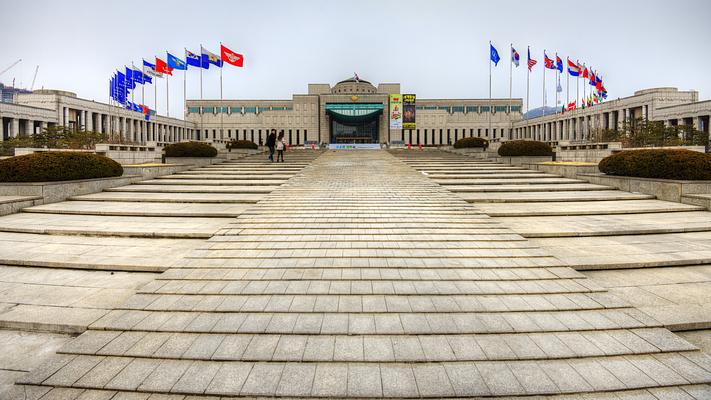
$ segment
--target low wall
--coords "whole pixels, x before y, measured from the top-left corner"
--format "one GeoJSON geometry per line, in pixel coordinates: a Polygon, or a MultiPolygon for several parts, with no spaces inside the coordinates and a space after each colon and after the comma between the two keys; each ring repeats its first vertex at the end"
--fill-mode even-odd
{"type": "Polygon", "coordinates": [[[705,152],[704,146],[671,146],[655,147],[633,148],[622,148],[621,144],[616,142],[610,143],[594,143],[583,145],[561,145],[556,148],[556,159],[560,161],[587,162],[598,162],[606,157],[621,151],[627,151],[649,149],[684,149],[699,152],[705,152]]]}
{"type": "Polygon", "coordinates": [[[140,175],[145,179],[149,179],[158,176],[168,175],[193,168],[193,165],[181,164],[154,164],[150,165],[131,165],[123,166],[124,171],[123,176],[134,175],[140,175]]]}
{"type": "Polygon", "coordinates": [[[591,183],[595,184],[611,186],[624,191],[642,193],[656,196],[658,199],[663,200],[677,202],[682,202],[682,196],[690,194],[706,194],[711,193],[711,181],[697,181],[675,180],[629,177],[608,175],[600,173],[594,174],[580,174],[579,177],[591,183]]]}
{"type": "Polygon", "coordinates": [[[165,157],[165,164],[181,164],[188,165],[192,167],[198,167],[220,163],[224,162],[225,159],[217,157],[165,157]]]}
{"type": "Polygon", "coordinates": [[[16,213],[20,211],[24,208],[42,204],[42,198],[38,197],[34,197],[8,198],[0,196],[0,216],[16,213]]]}
{"type": "Polygon", "coordinates": [[[154,162],[161,159],[161,148],[154,146],[126,145],[117,144],[96,144],[96,153],[103,155],[112,159],[123,165],[137,164],[154,162]]]}
{"type": "Polygon", "coordinates": [[[529,164],[540,163],[548,161],[552,161],[553,157],[551,156],[520,156],[516,157],[499,157],[498,160],[499,162],[506,163],[513,165],[522,166],[520,165],[529,164]]]}
{"type": "Polygon", "coordinates": [[[579,175],[584,174],[594,174],[599,172],[597,164],[587,165],[562,164],[546,163],[529,163],[527,164],[522,164],[523,167],[547,173],[549,173],[573,179],[581,179],[579,175]]]}
{"type": "Polygon", "coordinates": [[[16,148],[14,154],[17,156],[39,152],[76,152],[95,153],[112,159],[122,165],[138,164],[154,162],[161,159],[161,152],[160,148],[153,146],[127,145],[119,144],[96,144],[95,150],[73,149],[34,148],[16,148]]]}
{"type": "Polygon", "coordinates": [[[43,198],[39,204],[43,204],[63,201],[70,197],[80,195],[100,192],[107,188],[123,186],[145,179],[139,175],[126,175],[120,177],[91,179],[70,181],[46,182],[6,183],[0,183],[0,195],[5,196],[35,196],[43,198]]]}

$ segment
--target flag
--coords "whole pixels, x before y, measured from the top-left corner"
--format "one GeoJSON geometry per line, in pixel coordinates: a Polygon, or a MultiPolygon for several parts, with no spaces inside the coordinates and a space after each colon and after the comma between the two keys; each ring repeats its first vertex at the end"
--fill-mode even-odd
{"type": "Polygon", "coordinates": [[[530,47],[527,52],[527,58],[528,70],[531,71],[534,65],[535,66],[537,63],[537,61],[531,58],[530,53],[530,47]]]}
{"type": "Polygon", "coordinates": [[[602,80],[600,76],[598,74],[595,79],[595,86],[598,91],[601,89],[602,85],[602,80]]]}
{"type": "Polygon", "coordinates": [[[220,68],[224,65],[220,57],[210,52],[201,46],[202,63],[202,67],[208,69],[210,64],[212,64],[220,68]]]}
{"type": "Polygon", "coordinates": [[[577,108],[577,101],[573,101],[573,102],[568,103],[567,107],[567,111],[571,111],[577,108]]]}
{"type": "Polygon", "coordinates": [[[555,70],[556,68],[556,67],[553,60],[547,57],[547,55],[544,50],[544,64],[545,68],[555,70]]]}
{"type": "Polygon", "coordinates": [[[156,65],[143,60],[143,72],[148,75],[150,75],[157,78],[162,78],[163,74],[156,71],[156,65]]]}
{"type": "Polygon", "coordinates": [[[563,65],[562,61],[556,53],[556,68],[561,74],[563,71],[563,65]]]}
{"type": "Polygon", "coordinates": [[[169,53],[165,53],[167,54],[167,66],[172,69],[181,70],[187,70],[187,66],[186,62],[174,56],[169,53]]]}
{"type": "Polygon", "coordinates": [[[243,67],[243,55],[235,52],[227,48],[221,44],[221,60],[231,65],[239,67],[243,67]]]}
{"type": "Polygon", "coordinates": [[[583,63],[582,66],[582,72],[581,74],[582,78],[588,78],[589,76],[589,72],[587,68],[583,63]]]}
{"type": "Polygon", "coordinates": [[[512,47],[511,48],[511,60],[513,64],[515,64],[516,67],[519,67],[519,63],[520,59],[519,53],[512,47]]]}
{"type": "Polygon", "coordinates": [[[596,78],[595,74],[591,69],[589,72],[589,82],[588,82],[590,86],[596,86],[596,78]]]}
{"type": "Polygon", "coordinates": [[[125,80],[126,88],[129,89],[135,89],[136,85],[136,82],[133,77],[133,70],[128,68],[129,67],[125,67],[125,80]]]}
{"type": "Polygon", "coordinates": [[[494,46],[490,44],[490,59],[497,67],[497,65],[500,60],[499,54],[498,53],[494,46]]]}
{"type": "Polygon", "coordinates": [[[578,64],[576,63],[571,62],[570,59],[567,59],[568,71],[570,75],[571,76],[578,77],[580,74],[580,68],[578,64]]]}
{"type": "Polygon", "coordinates": [[[148,84],[152,83],[152,77],[149,75],[142,72],[143,76],[143,79],[144,83],[148,83],[148,84]]]}
{"type": "Polygon", "coordinates": [[[200,56],[191,52],[186,49],[185,50],[185,56],[187,64],[187,65],[197,67],[202,67],[202,63],[201,58],[200,56]]]}
{"type": "Polygon", "coordinates": [[[172,75],[172,68],[168,67],[168,66],[166,62],[158,58],[156,58],[155,71],[160,73],[164,73],[168,75],[172,75]]]}
{"type": "Polygon", "coordinates": [[[117,72],[116,87],[116,98],[117,102],[121,104],[125,104],[126,100],[126,78],[125,74],[121,72],[117,72]]]}
{"type": "Polygon", "coordinates": [[[136,83],[138,83],[142,84],[146,83],[145,81],[143,72],[141,70],[135,69],[135,65],[133,68],[133,78],[136,83]]]}

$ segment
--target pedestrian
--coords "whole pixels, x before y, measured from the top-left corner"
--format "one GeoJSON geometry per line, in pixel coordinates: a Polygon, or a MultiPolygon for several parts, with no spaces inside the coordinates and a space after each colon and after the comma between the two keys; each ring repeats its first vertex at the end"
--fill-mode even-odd
{"type": "Polygon", "coordinates": [[[269,155],[268,159],[273,162],[274,162],[274,155],[276,142],[277,138],[276,129],[271,129],[271,131],[266,140],[266,145],[268,146],[269,150],[269,155]]]}
{"type": "Polygon", "coordinates": [[[284,137],[284,133],[285,132],[281,131],[278,136],[276,142],[277,157],[277,161],[278,163],[281,158],[281,162],[284,162],[284,151],[286,146],[285,144],[284,137]]]}

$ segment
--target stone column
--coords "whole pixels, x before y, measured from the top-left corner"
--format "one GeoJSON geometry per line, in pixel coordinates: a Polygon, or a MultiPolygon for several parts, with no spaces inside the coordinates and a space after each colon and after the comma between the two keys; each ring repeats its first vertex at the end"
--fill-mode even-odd
{"type": "Polygon", "coordinates": [[[48,125],[49,124],[45,121],[41,121],[40,124],[40,130],[43,131],[47,129],[48,125]]]}
{"type": "Polygon", "coordinates": [[[63,118],[62,125],[66,127],[68,126],[69,114],[69,112],[68,107],[63,107],[63,118]]]}
{"type": "Polygon", "coordinates": [[[94,122],[93,124],[94,113],[90,111],[85,111],[87,119],[86,120],[86,130],[89,131],[93,131],[94,129],[94,122]]]}
{"type": "Polygon", "coordinates": [[[4,141],[5,127],[4,121],[3,120],[1,116],[0,119],[0,142],[4,141]]]}
{"type": "Polygon", "coordinates": [[[14,138],[18,137],[19,135],[19,119],[14,118],[14,119],[11,120],[11,131],[9,137],[14,138]]]}

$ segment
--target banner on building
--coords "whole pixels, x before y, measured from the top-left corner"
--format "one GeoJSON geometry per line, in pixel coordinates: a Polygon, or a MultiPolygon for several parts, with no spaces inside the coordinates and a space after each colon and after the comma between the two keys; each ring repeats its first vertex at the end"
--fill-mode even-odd
{"type": "Polygon", "coordinates": [[[402,94],[390,94],[390,129],[402,129],[402,105],[402,94]]]}
{"type": "Polygon", "coordinates": [[[403,114],[402,129],[416,129],[416,120],[415,116],[416,110],[416,94],[402,94],[402,106],[403,114]]]}

